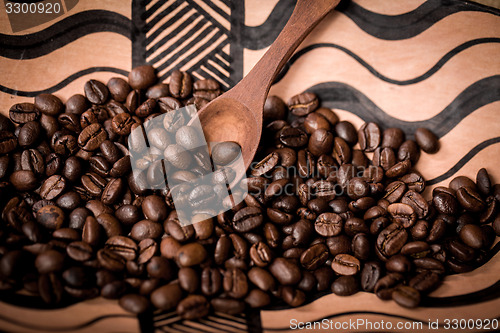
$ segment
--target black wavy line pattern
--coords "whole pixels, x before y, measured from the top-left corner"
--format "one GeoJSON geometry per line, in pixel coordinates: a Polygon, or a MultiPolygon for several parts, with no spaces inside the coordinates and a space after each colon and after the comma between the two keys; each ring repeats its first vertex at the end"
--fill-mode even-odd
{"type": "MultiPolygon", "coordinates": [[[[336,9],[350,18],[359,27],[365,32],[379,39],[392,40],[399,40],[411,38],[421,33],[439,21],[448,16],[461,11],[477,11],[500,16],[500,10],[470,2],[443,0],[429,0],[411,12],[399,15],[385,15],[372,12],[349,0],[342,0],[336,9]]],[[[291,14],[296,0],[281,0],[276,5],[264,23],[256,27],[241,25],[241,43],[246,49],[257,50],[269,46],[275,39],[286,23],[291,14]]]]}
{"type": "Polygon", "coordinates": [[[396,80],[383,75],[354,52],[340,45],[331,43],[319,43],[307,46],[294,54],[290,59],[276,78],[274,82],[275,83],[279,82],[284,77],[291,67],[299,58],[316,49],[323,48],[334,48],[342,51],[354,59],[376,77],[386,82],[402,86],[414,84],[422,81],[430,77],[443,67],[445,63],[459,53],[473,46],[481,44],[492,43],[500,43],[500,38],[479,38],[481,39],[476,39],[465,42],[457,46],[448,52],[433,66],[423,74],[412,79],[406,80],[396,80]]]}
{"type": "Polygon", "coordinates": [[[72,42],[81,37],[98,32],[112,32],[117,33],[131,39],[132,27],[131,21],[124,16],[114,12],[102,10],[88,10],[90,11],[81,12],[64,19],[41,31],[31,34],[15,36],[3,34],[0,34],[0,56],[12,59],[33,59],[50,53],[72,42]]]}
{"type": "Polygon", "coordinates": [[[295,6],[296,0],[280,0],[273,9],[265,22],[258,26],[253,27],[244,25],[244,20],[239,21],[240,25],[239,26],[240,32],[237,42],[244,48],[255,50],[264,48],[270,45],[277,37],[285,25],[292,13],[295,6]]]}
{"type": "Polygon", "coordinates": [[[481,151],[486,148],[493,144],[500,143],[500,137],[496,137],[484,141],[474,147],[465,155],[452,167],[448,171],[441,175],[425,182],[429,185],[436,184],[451,177],[467,163],[471,159],[481,151]]]}
{"type": "Polygon", "coordinates": [[[79,71],[69,76],[60,82],[53,86],[42,90],[34,91],[22,91],[9,88],[4,86],[0,84],[0,91],[13,95],[27,97],[34,97],[42,93],[52,93],[57,91],[63,88],[75,80],[85,75],[98,72],[111,72],[119,74],[124,76],[128,76],[128,71],[122,69],[110,67],[92,67],[84,70],[79,71]]]}
{"type": "Polygon", "coordinates": [[[343,0],[336,9],[342,12],[364,31],[369,34],[379,39],[392,40],[399,40],[411,38],[421,33],[439,21],[448,16],[463,11],[474,11],[483,12],[495,15],[500,15],[500,11],[496,9],[466,1],[434,0],[429,0],[424,3],[413,11],[399,15],[388,15],[378,14],[365,9],[354,2],[343,0]]]}
{"type": "Polygon", "coordinates": [[[500,100],[500,75],[494,75],[480,80],[472,84],[461,92],[446,108],[432,118],[420,121],[406,121],[395,118],[387,114],[375,104],[366,96],[358,90],[347,84],[339,82],[329,82],[321,83],[306,90],[316,93],[321,100],[323,105],[330,108],[336,108],[345,110],[356,114],[366,122],[375,122],[380,124],[382,128],[397,127],[402,128],[406,132],[408,137],[412,138],[416,129],[420,127],[425,127],[434,132],[438,137],[442,137],[456,126],[463,119],[477,109],[490,103],[500,100]]]}
{"type": "Polygon", "coordinates": [[[100,316],[92,319],[86,322],[81,323],[73,326],[60,327],[54,326],[41,326],[27,322],[22,322],[0,314],[0,320],[25,328],[32,330],[40,330],[56,332],[66,332],[79,330],[90,326],[100,321],[109,319],[120,318],[137,318],[133,315],[121,314],[115,314],[100,316]]]}

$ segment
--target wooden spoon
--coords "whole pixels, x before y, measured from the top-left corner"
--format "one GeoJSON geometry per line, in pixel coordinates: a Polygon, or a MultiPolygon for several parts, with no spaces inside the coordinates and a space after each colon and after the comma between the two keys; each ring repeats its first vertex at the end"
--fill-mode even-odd
{"type": "Polygon", "coordinates": [[[212,101],[200,110],[199,117],[207,142],[236,141],[241,147],[245,169],[249,166],[256,152],[261,136],[263,117],[263,107],[272,82],[298,46],[315,26],[338,4],[341,0],[298,0],[295,8],[289,20],[280,34],[264,55],[246,76],[233,88],[212,101]]]}

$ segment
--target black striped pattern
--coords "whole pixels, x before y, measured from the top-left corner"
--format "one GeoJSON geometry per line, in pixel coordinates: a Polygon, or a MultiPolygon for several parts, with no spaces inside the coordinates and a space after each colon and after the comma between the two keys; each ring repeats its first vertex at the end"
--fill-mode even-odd
{"type": "Polygon", "coordinates": [[[221,332],[244,333],[249,331],[249,326],[256,326],[248,322],[245,314],[235,316],[222,313],[216,313],[199,320],[194,321],[188,320],[184,320],[174,312],[162,313],[154,314],[153,318],[154,324],[149,329],[153,330],[156,332],[181,333],[187,333],[205,332],[216,333],[221,332]]]}
{"type": "Polygon", "coordinates": [[[145,2],[145,9],[141,17],[144,21],[145,38],[144,42],[145,48],[143,57],[145,61],[157,68],[161,80],[167,79],[174,69],[180,69],[190,72],[197,78],[214,78],[227,88],[234,84],[230,79],[230,58],[228,52],[224,48],[229,45],[230,25],[230,7],[228,1],[214,0],[201,2],[176,0],[153,0],[145,2]]]}

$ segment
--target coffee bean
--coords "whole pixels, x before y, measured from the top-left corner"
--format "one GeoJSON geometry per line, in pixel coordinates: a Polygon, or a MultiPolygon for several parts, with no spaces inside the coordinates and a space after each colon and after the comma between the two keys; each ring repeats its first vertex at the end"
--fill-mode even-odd
{"type": "Polygon", "coordinates": [[[180,71],[178,70],[174,70],[171,75],[170,80],[169,87],[171,95],[176,98],[184,98],[188,97],[191,93],[193,84],[191,75],[189,73],[180,71]]]}
{"type": "Polygon", "coordinates": [[[22,126],[19,132],[18,138],[18,142],[21,147],[26,147],[35,146],[38,142],[41,135],[42,128],[38,121],[29,121],[22,126]]]}
{"type": "Polygon", "coordinates": [[[294,263],[284,258],[277,258],[270,264],[269,269],[272,275],[283,285],[295,285],[300,281],[301,277],[301,272],[299,267],[294,263]]]}
{"type": "Polygon", "coordinates": [[[57,304],[61,301],[63,293],[63,286],[60,280],[55,273],[50,273],[48,274],[43,274],[39,276],[38,283],[38,290],[42,299],[43,299],[45,303],[50,304],[57,304]]]}
{"type": "Polygon", "coordinates": [[[40,196],[44,199],[51,200],[57,197],[65,190],[66,186],[66,182],[63,176],[57,175],[53,175],[45,180],[42,184],[40,190],[40,196]]]}
{"type": "Polygon", "coordinates": [[[447,193],[437,193],[439,194],[433,196],[433,204],[434,206],[440,213],[450,215],[454,215],[458,212],[459,208],[457,200],[451,195],[447,193]]]}
{"type": "Polygon", "coordinates": [[[126,259],[119,254],[110,249],[100,249],[97,253],[97,258],[99,263],[102,267],[111,271],[122,271],[125,267],[126,259]]]}
{"type": "Polygon", "coordinates": [[[327,247],[323,244],[319,243],[312,246],[303,252],[300,258],[300,262],[303,267],[308,270],[314,270],[318,268],[325,263],[329,256],[329,251],[327,247]]]}
{"type": "Polygon", "coordinates": [[[84,88],[85,95],[86,97],[91,103],[96,104],[103,104],[107,101],[109,92],[107,87],[101,82],[96,80],[90,80],[85,83],[84,88]]]}
{"type": "Polygon", "coordinates": [[[405,228],[408,228],[414,225],[417,219],[417,215],[414,210],[412,206],[404,203],[394,203],[388,206],[387,211],[390,215],[392,219],[393,223],[399,224],[405,228]]]}
{"type": "Polygon", "coordinates": [[[25,124],[31,121],[37,121],[40,117],[40,111],[34,104],[30,103],[20,103],[12,106],[9,111],[9,116],[12,122],[20,125],[25,124]]]}
{"type": "Polygon", "coordinates": [[[331,289],[333,293],[339,296],[349,296],[354,294],[358,292],[359,288],[359,283],[357,278],[353,276],[341,276],[335,280],[332,284],[331,289]]]}
{"type": "Polygon", "coordinates": [[[331,266],[334,272],[340,275],[353,275],[360,271],[360,261],[356,258],[348,254],[337,254],[333,260],[331,266]]]}
{"type": "Polygon", "coordinates": [[[378,236],[376,242],[378,253],[384,258],[389,257],[399,252],[406,242],[408,238],[408,234],[402,225],[396,224],[398,223],[393,223],[381,232],[378,236]]]}
{"type": "Polygon", "coordinates": [[[5,154],[9,153],[14,150],[17,146],[18,141],[17,141],[16,137],[13,133],[6,131],[0,131],[0,154],[5,154]]]}
{"type": "Polygon", "coordinates": [[[291,113],[297,116],[304,116],[314,111],[318,107],[319,103],[317,96],[314,93],[306,92],[305,93],[299,94],[291,97],[287,104],[289,109],[291,113]]]}
{"type": "Polygon", "coordinates": [[[404,307],[409,308],[414,308],[418,306],[420,302],[420,293],[415,289],[411,287],[407,286],[397,286],[392,293],[392,299],[398,304],[404,307]]]}
{"type": "Polygon", "coordinates": [[[366,123],[358,130],[358,138],[361,149],[367,152],[371,152],[375,150],[380,144],[381,140],[381,134],[380,129],[377,124],[373,123],[366,123]]]}
{"type": "Polygon", "coordinates": [[[176,255],[176,259],[179,264],[183,267],[188,267],[200,264],[206,259],[207,253],[205,249],[201,244],[195,243],[191,243],[184,245],[177,251],[176,255]]]}
{"type": "Polygon", "coordinates": [[[136,314],[139,314],[144,312],[149,309],[150,304],[147,298],[143,296],[136,294],[129,294],[122,296],[119,301],[119,305],[124,309],[129,312],[136,314]]]}
{"type": "Polygon", "coordinates": [[[291,128],[286,128],[281,131],[280,130],[280,134],[279,138],[282,143],[288,147],[297,148],[305,146],[308,142],[308,137],[306,133],[300,129],[298,128],[293,128],[289,127],[291,128]]]}
{"type": "Polygon", "coordinates": [[[480,249],[484,247],[484,243],[483,232],[481,228],[477,225],[473,224],[468,224],[463,226],[459,233],[460,239],[467,245],[474,249],[480,249]]]}
{"type": "Polygon", "coordinates": [[[192,320],[206,316],[208,314],[210,305],[205,297],[200,295],[189,295],[184,299],[180,301],[178,305],[176,310],[179,315],[184,319],[188,320],[192,320]]]}
{"type": "Polygon", "coordinates": [[[128,81],[132,89],[145,89],[153,85],[157,80],[154,68],[148,65],[144,65],[142,66],[137,66],[129,73],[128,77],[128,81]]]}
{"type": "Polygon", "coordinates": [[[322,236],[326,237],[335,236],[339,234],[342,230],[343,226],[343,222],[341,218],[338,214],[332,213],[323,213],[316,219],[315,224],[315,228],[316,232],[322,236]]]}
{"type": "Polygon", "coordinates": [[[180,301],[182,297],[182,291],[178,283],[170,283],[159,288],[152,292],[151,297],[151,301],[154,306],[159,309],[166,311],[175,308],[180,301]]]}
{"type": "Polygon", "coordinates": [[[374,289],[378,281],[382,276],[383,272],[383,268],[381,263],[377,261],[371,261],[365,263],[361,272],[361,288],[365,291],[372,292],[374,289]]]}
{"type": "Polygon", "coordinates": [[[86,127],[81,133],[78,138],[78,145],[83,149],[87,151],[93,151],[97,149],[107,138],[107,134],[105,130],[100,126],[102,125],[95,123],[97,124],[92,124],[86,127]]]}
{"type": "Polygon", "coordinates": [[[433,290],[440,284],[441,280],[438,274],[434,272],[428,271],[424,271],[413,277],[409,282],[409,287],[413,288],[421,293],[425,293],[429,292],[433,290]]]}
{"type": "Polygon", "coordinates": [[[481,197],[479,193],[477,193],[474,189],[467,187],[460,187],[456,192],[456,196],[460,205],[469,211],[474,212],[479,212],[485,209],[485,203],[481,197]]]}
{"type": "Polygon", "coordinates": [[[87,243],[82,241],[76,241],[71,243],[67,245],[66,251],[69,257],[74,260],[82,262],[91,259],[93,255],[93,250],[90,244],[87,243]]]}
{"type": "Polygon", "coordinates": [[[415,133],[415,139],[420,148],[427,153],[432,154],[436,153],[439,149],[439,144],[437,136],[429,130],[425,128],[418,128],[415,133]]]}

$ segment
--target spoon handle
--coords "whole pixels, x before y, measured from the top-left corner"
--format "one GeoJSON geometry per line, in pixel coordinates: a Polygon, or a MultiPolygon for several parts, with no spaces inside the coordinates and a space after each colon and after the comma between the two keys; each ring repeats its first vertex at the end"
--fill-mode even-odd
{"type": "Polygon", "coordinates": [[[284,28],[265,54],[252,69],[236,86],[226,93],[226,96],[236,99],[253,111],[257,121],[261,124],[262,120],[263,106],[273,80],[283,67],[296,49],[309,33],[332,9],[336,7],[340,0],[298,0],[291,16],[284,28]]]}

